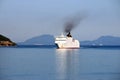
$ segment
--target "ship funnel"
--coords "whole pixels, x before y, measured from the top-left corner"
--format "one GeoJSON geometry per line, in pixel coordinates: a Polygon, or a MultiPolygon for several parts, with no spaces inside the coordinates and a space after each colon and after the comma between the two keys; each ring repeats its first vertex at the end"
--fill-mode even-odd
{"type": "Polygon", "coordinates": [[[67,37],[72,37],[70,31],[67,35],[67,37]]]}

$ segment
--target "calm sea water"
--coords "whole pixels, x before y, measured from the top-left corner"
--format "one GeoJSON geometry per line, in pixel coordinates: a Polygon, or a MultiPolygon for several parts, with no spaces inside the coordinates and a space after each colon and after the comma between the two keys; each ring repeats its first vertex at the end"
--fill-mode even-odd
{"type": "Polygon", "coordinates": [[[0,80],[120,80],[120,48],[84,48],[84,47],[80,49],[67,49],[69,50],[63,49],[57,49],[54,47],[22,47],[10,48],[6,48],[2,47],[4,48],[0,48],[0,80]]]}

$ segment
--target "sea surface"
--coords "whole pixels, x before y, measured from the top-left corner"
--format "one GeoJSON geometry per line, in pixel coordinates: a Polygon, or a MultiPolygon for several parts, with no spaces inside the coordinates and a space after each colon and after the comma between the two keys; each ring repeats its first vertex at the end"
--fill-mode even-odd
{"type": "Polygon", "coordinates": [[[38,47],[32,46],[18,46],[16,47],[0,47],[0,80],[120,80],[120,47],[82,47],[79,49],[57,49],[56,47],[52,46],[36,46],[38,47]]]}

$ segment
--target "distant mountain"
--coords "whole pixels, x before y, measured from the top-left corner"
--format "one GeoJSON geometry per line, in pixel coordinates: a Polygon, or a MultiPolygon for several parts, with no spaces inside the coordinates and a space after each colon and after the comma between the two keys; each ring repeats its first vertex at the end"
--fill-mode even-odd
{"type": "Polygon", "coordinates": [[[25,41],[26,42],[21,42],[17,44],[21,45],[54,45],[54,40],[55,42],[54,37],[54,36],[47,34],[43,35],[40,36],[34,37],[25,41]]]}
{"type": "Polygon", "coordinates": [[[105,46],[111,46],[109,45],[113,46],[116,45],[120,45],[120,37],[107,36],[103,36],[97,39],[98,40],[88,41],[81,41],[81,45],[92,45],[105,46]]]}
{"type": "Polygon", "coordinates": [[[15,46],[17,44],[13,42],[8,38],[0,34],[0,46],[15,46]]]}

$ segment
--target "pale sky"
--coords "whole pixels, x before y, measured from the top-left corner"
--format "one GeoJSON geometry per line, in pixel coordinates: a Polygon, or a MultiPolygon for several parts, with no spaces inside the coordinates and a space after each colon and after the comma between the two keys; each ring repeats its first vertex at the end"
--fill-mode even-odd
{"type": "Polygon", "coordinates": [[[93,40],[98,38],[98,37],[107,35],[116,36],[120,37],[120,16],[119,14],[120,10],[120,6],[118,6],[119,4],[113,0],[0,0],[0,34],[2,34],[8,37],[14,41],[16,42],[20,42],[24,41],[29,38],[45,34],[50,34],[56,36],[60,34],[63,30],[64,24],[66,20],[78,13],[81,13],[87,15],[87,17],[81,21],[81,23],[73,30],[72,31],[72,36],[80,40],[93,40]]]}

